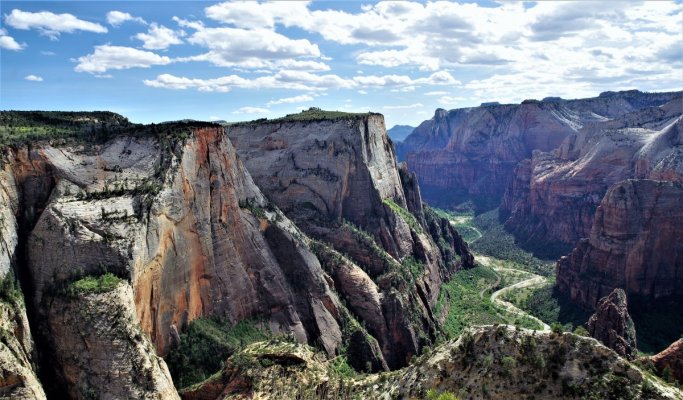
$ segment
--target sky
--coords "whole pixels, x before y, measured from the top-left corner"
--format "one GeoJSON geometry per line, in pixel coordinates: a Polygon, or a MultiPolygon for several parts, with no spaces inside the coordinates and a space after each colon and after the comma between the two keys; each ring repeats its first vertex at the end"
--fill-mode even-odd
{"type": "Polygon", "coordinates": [[[432,117],[436,108],[449,109],[476,106],[483,102],[517,103],[527,99],[593,97],[606,90],[666,91],[683,89],[683,3],[679,1],[648,1],[474,2],[334,2],[265,2],[103,1],[21,2],[1,1],[0,6],[0,110],[110,110],[124,115],[134,122],[144,123],[183,119],[235,121],[277,117],[311,107],[352,112],[375,111],[385,115],[388,128],[396,124],[416,125],[432,117]]]}

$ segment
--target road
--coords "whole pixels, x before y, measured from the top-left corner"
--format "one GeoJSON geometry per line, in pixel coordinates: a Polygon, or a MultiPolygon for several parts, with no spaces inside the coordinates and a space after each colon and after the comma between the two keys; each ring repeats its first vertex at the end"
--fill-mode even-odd
{"type": "Polygon", "coordinates": [[[535,321],[542,326],[542,331],[550,331],[550,326],[541,320],[526,312],[520,309],[511,303],[502,299],[501,296],[508,292],[513,290],[539,286],[547,283],[547,278],[522,270],[500,266],[498,260],[480,254],[476,254],[475,259],[482,264],[490,267],[496,272],[497,278],[496,282],[487,288],[483,289],[480,293],[480,298],[483,298],[485,292],[498,286],[501,280],[500,274],[504,271],[522,273],[530,276],[521,281],[500,289],[492,293],[490,298],[492,302],[504,309],[510,314],[527,317],[535,321]]]}

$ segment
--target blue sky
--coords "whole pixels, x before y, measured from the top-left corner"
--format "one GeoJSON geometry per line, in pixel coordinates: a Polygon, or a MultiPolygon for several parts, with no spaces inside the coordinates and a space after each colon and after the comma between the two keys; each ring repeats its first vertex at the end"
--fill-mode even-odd
{"type": "Polygon", "coordinates": [[[486,101],[514,102],[548,96],[568,98],[589,97],[606,90],[636,89],[652,91],[683,89],[683,6],[681,2],[465,2],[181,2],[80,2],[1,2],[0,7],[0,109],[109,110],[121,113],[136,122],[155,122],[185,118],[234,121],[279,116],[312,106],[349,111],[376,111],[386,115],[387,125],[416,124],[431,117],[435,109],[474,106],[486,101]]]}

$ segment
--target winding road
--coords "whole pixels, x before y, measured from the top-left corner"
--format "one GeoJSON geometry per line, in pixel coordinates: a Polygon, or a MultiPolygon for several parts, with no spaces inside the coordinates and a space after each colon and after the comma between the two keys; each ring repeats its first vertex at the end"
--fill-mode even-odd
{"type": "MultiPolygon", "coordinates": [[[[475,259],[482,264],[491,268],[496,272],[496,281],[488,287],[481,290],[479,296],[483,299],[486,292],[498,286],[501,281],[501,272],[506,271],[520,273],[530,276],[518,282],[500,289],[492,293],[490,298],[491,302],[499,306],[510,314],[529,318],[535,321],[542,326],[542,331],[551,331],[550,326],[536,317],[520,309],[511,303],[502,299],[501,296],[511,291],[519,289],[541,286],[547,283],[547,278],[523,270],[505,267],[498,264],[495,259],[479,254],[475,254],[475,259]]],[[[451,224],[468,224],[479,236],[470,243],[472,243],[482,237],[482,233],[476,228],[471,225],[471,221],[472,217],[467,216],[454,217],[450,220],[451,224]]]]}

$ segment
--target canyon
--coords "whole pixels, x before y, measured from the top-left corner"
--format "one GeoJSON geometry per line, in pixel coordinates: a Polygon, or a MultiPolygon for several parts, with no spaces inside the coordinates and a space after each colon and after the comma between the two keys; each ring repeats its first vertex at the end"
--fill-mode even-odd
{"type": "MultiPolygon", "coordinates": [[[[15,398],[104,398],[220,398],[226,394],[279,398],[282,387],[334,394],[333,385],[362,393],[393,393],[399,396],[425,396],[430,389],[480,398],[536,393],[567,399],[579,393],[603,393],[597,379],[617,380],[632,393],[650,392],[656,398],[675,398],[677,392],[595,341],[567,333],[529,331],[502,325],[472,328],[444,343],[444,324],[449,313],[457,313],[442,290],[458,273],[477,267],[473,252],[451,221],[423,201],[454,182],[473,186],[459,195],[477,201],[478,195],[501,202],[511,230],[544,210],[524,206],[541,180],[533,161],[553,158],[545,168],[566,172],[561,163],[591,164],[584,151],[609,132],[626,144],[617,154],[635,160],[607,186],[601,204],[587,214],[590,235],[558,263],[557,287],[587,309],[619,286],[632,301],[674,300],[681,294],[680,249],[670,244],[681,237],[680,110],[670,94],[628,93],[605,95],[588,103],[614,119],[597,118],[585,103],[568,101],[589,129],[556,121],[562,101],[532,102],[498,109],[455,112],[453,121],[480,120],[464,141],[453,140],[452,149],[467,149],[472,158],[457,160],[457,173],[464,174],[437,184],[421,176],[430,168],[413,168],[411,152],[401,164],[381,114],[328,112],[315,108],[278,118],[235,123],[187,121],[142,125],[110,112],[1,112],[0,121],[8,132],[34,132],[2,147],[0,158],[0,368],[0,395],[15,398]],[[271,340],[235,349],[222,363],[222,369],[194,386],[181,388],[168,361],[186,342],[193,323],[210,320],[235,326],[247,321],[267,332],[271,340]],[[331,371],[340,359],[368,376],[341,377],[331,371]],[[489,178],[509,183],[506,189],[474,181],[489,178]],[[519,365],[519,375],[490,365],[494,357],[497,365],[519,365]],[[550,126],[559,130],[546,138],[534,137],[550,126]],[[550,359],[539,360],[530,354],[529,345],[550,359]],[[556,377],[539,367],[552,362],[556,377]],[[492,136],[474,138],[487,128],[492,136]]],[[[439,136],[451,129],[449,113],[441,110],[433,141],[424,142],[425,149],[438,147],[439,136]]],[[[426,128],[422,123],[401,145],[411,145],[426,128]]]]}

